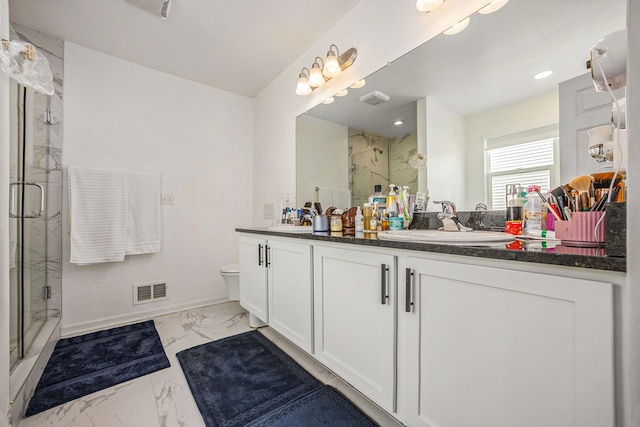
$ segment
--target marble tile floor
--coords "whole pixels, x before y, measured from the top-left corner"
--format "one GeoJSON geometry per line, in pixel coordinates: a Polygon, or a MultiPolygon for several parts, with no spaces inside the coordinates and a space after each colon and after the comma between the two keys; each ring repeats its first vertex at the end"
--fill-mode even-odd
{"type": "MultiPolygon", "coordinates": [[[[172,367],[86,396],[20,421],[19,427],[41,427],[45,426],[66,427],[174,427],[200,427],[204,425],[175,355],[179,351],[204,343],[251,330],[248,323],[248,315],[235,301],[165,315],[154,318],[155,324],[172,367]]],[[[331,372],[270,328],[266,327],[259,330],[323,383],[334,386],[381,426],[401,426],[397,422],[331,372]]]]}

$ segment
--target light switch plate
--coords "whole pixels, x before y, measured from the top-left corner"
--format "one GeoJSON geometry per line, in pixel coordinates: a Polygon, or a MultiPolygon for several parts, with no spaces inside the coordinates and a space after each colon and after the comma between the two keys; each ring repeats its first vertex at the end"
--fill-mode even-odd
{"type": "Polygon", "coordinates": [[[264,204],[264,214],[263,218],[266,219],[274,219],[274,214],[275,204],[273,203],[267,203],[269,204],[264,204]]]}

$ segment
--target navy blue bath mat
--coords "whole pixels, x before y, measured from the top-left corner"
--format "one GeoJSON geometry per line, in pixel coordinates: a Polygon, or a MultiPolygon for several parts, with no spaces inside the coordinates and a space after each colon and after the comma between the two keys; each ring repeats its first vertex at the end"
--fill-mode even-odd
{"type": "Polygon", "coordinates": [[[298,399],[272,411],[249,424],[250,427],[289,427],[293,426],[316,427],[326,426],[339,427],[373,427],[377,425],[357,409],[343,396],[333,388],[329,386],[324,386],[298,399]]]}
{"type": "Polygon", "coordinates": [[[29,416],[92,393],[165,368],[170,366],[158,334],[152,320],[144,322],[105,330],[65,339],[59,340],[30,401],[25,415],[29,416]]]}
{"type": "MultiPolygon", "coordinates": [[[[252,331],[205,344],[182,351],[176,355],[180,363],[194,398],[207,427],[219,427],[246,426],[253,422],[263,422],[271,416],[290,422],[290,418],[286,418],[286,407],[297,402],[302,398],[316,394],[320,397],[324,397],[322,405],[323,411],[331,411],[344,412],[344,408],[334,405],[331,409],[326,404],[327,399],[321,392],[325,387],[270,341],[257,331],[252,331]],[[285,411],[278,414],[274,411],[285,411]]],[[[313,405],[306,401],[300,403],[295,411],[301,416],[306,416],[313,405]]],[[[342,398],[354,415],[368,421],[367,417],[362,414],[347,401],[342,398]]],[[[341,425],[376,425],[351,423],[341,425]]],[[[287,425],[308,425],[302,422],[287,425]]]]}

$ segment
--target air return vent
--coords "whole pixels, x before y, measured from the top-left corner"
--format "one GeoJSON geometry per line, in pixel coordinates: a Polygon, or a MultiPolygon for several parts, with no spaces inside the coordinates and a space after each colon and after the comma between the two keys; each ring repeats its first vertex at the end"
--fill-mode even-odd
{"type": "Polygon", "coordinates": [[[362,103],[363,102],[367,103],[371,105],[376,105],[387,101],[391,98],[389,96],[381,92],[377,91],[374,91],[360,97],[359,99],[362,103]]]}
{"type": "Polygon", "coordinates": [[[163,300],[167,299],[167,285],[166,281],[154,282],[138,283],[133,285],[133,304],[135,305],[163,300]]]}

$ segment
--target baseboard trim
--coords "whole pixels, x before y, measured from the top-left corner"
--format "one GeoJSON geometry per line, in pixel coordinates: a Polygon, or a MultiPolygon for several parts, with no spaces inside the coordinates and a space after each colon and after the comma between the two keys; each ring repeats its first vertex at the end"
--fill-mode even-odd
{"type": "Polygon", "coordinates": [[[72,324],[64,324],[64,312],[62,317],[61,334],[61,338],[66,338],[92,332],[142,321],[149,320],[154,317],[169,314],[180,311],[199,308],[210,305],[214,305],[224,303],[229,301],[227,298],[223,297],[197,301],[185,304],[168,306],[161,308],[151,310],[147,310],[130,314],[105,318],[88,322],[80,322],[72,324]]]}

